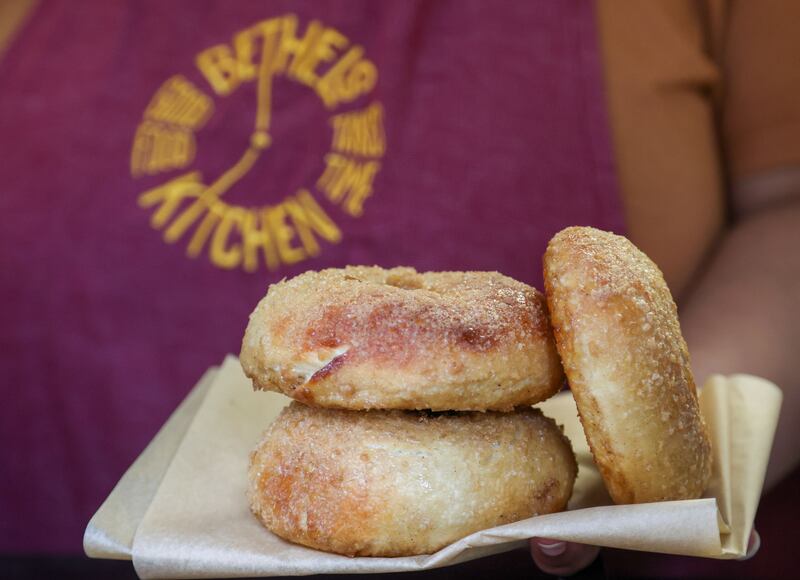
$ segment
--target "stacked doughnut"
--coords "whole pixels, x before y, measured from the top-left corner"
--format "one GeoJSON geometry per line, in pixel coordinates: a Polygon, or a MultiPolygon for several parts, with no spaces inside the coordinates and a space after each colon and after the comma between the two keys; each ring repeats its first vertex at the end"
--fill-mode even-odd
{"type": "Polygon", "coordinates": [[[658,268],[626,239],[590,228],[567,228],[552,239],[544,258],[547,299],[533,288],[495,272],[417,272],[410,268],[352,267],[308,273],[272,286],[250,317],[239,360],[256,388],[281,392],[295,399],[269,428],[250,457],[249,494],[252,511],[270,531],[296,543],[346,555],[395,556],[431,553],[474,531],[566,508],[577,472],[574,455],[559,426],[530,407],[559,391],[566,371],[590,447],[611,496],[619,504],[700,497],[710,475],[710,444],[702,418],[674,303],[658,268]]]}
{"type": "Polygon", "coordinates": [[[529,406],[559,391],[564,379],[542,293],[498,273],[464,272],[418,273],[410,268],[349,267],[308,273],[272,286],[251,316],[239,360],[256,388],[282,392],[296,400],[274,422],[251,456],[249,492],[252,510],[267,528],[283,538],[312,547],[348,555],[393,556],[431,553],[460,538],[478,530],[565,508],[578,470],[570,444],[556,424],[529,406]]]}

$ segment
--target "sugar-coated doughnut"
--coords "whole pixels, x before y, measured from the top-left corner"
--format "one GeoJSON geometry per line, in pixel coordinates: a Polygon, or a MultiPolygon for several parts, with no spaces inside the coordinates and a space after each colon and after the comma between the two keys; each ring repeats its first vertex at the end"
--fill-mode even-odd
{"type": "Polygon", "coordinates": [[[544,258],[545,289],[559,351],[593,455],[613,500],[618,503],[638,503],[701,497],[709,479],[711,467],[710,441],[699,407],[686,344],[681,333],[675,303],[658,267],[626,238],[591,228],[573,226],[558,233],[550,242],[544,258]]]}
{"type": "Polygon", "coordinates": [[[347,267],[306,273],[271,286],[250,317],[239,360],[256,388],[281,392],[307,404],[332,408],[367,409],[503,410],[544,400],[559,390],[564,380],[543,295],[533,288],[495,272],[440,272],[418,273],[412,268],[347,267]]]}
{"type": "Polygon", "coordinates": [[[249,474],[249,495],[252,511],[267,528],[285,539],[317,549],[355,556],[400,556],[432,553],[454,541],[482,529],[565,509],[578,470],[570,444],[556,423],[530,408],[509,413],[439,413],[407,411],[348,411],[310,407],[294,402],[280,414],[252,453],[249,474]]]}

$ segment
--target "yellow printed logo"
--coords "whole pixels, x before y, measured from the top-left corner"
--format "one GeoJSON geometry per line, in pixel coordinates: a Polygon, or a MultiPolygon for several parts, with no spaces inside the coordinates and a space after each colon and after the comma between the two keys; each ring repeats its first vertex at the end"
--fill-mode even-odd
{"type": "Polygon", "coordinates": [[[215,45],[197,54],[196,65],[216,98],[226,98],[245,83],[256,83],[253,126],[248,146],[235,163],[219,174],[205,179],[200,167],[192,168],[197,152],[196,136],[214,114],[215,100],[180,74],[166,80],[151,99],[136,130],[131,155],[131,173],[134,179],[189,168],[186,172],[141,193],[137,203],[151,213],[150,225],[169,243],[185,243],[190,258],[205,254],[216,267],[254,272],[263,267],[272,270],[319,255],[325,243],[336,244],[344,237],[340,227],[323,207],[322,198],[349,216],[361,217],[386,150],[382,104],[375,100],[359,109],[341,110],[361,97],[368,101],[377,81],[377,68],[364,54],[364,50],[335,29],[313,20],[300,35],[295,14],[265,20],[235,34],[230,44],[215,45]],[[274,205],[247,206],[230,203],[223,198],[255,166],[266,149],[281,147],[270,135],[273,107],[273,80],[282,77],[313,90],[327,112],[332,137],[329,151],[323,156],[321,174],[274,205]]]}

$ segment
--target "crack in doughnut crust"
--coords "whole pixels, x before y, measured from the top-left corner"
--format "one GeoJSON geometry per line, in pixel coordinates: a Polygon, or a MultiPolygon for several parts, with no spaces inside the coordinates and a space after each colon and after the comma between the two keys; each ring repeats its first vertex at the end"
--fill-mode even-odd
{"type": "Polygon", "coordinates": [[[495,272],[452,272],[418,273],[412,268],[347,267],[306,273],[271,286],[250,317],[240,357],[244,371],[257,389],[279,391],[304,403],[333,408],[357,409],[507,410],[541,401],[556,393],[564,382],[543,295],[533,288],[495,272]]]}
{"type": "Polygon", "coordinates": [[[295,402],[283,410],[251,455],[248,492],[252,511],[265,526],[279,536],[310,547],[353,556],[397,556],[429,554],[475,531],[565,509],[578,471],[570,443],[555,422],[531,408],[510,413],[480,412],[439,414],[409,411],[347,411],[309,407],[295,402]]]}
{"type": "Polygon", "coordinates": [[[658,267],[626,238],[591,228],[573,227],[559,232],[550,242],[544,257],[545,288],[558,348],[593,455],[612,498],[617,504],[699,498],[703,492],[711,474],[710,440],[700,412],[686,344],[681,333],[675,303],[658,267]]]}

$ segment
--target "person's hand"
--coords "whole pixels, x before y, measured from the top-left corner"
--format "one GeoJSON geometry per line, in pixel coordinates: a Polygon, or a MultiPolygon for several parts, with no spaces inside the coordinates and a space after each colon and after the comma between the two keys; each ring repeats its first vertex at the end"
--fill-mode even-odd
{"type": "Polygon", "coordinates": [[[748,560],[755,556],[760,548],[761,544],[761,540],[760,536],[757,531],[753,528],[748,543],[747,553],[738,560],[743,561],[748,560]]]}
{"type": "Polygon", "coordinates": [[[530,542],[530,552],[535,563],[543,572],[559,576],[570,576],[582,570],[592,564],[599,554],[599,547],[543,538],[532,538],[530,542]]]}
{"type": "MultiPolygon", "coordinates": [[[[597,557],[600,549],[594,546],[541,538],[531,538],[530,543],[530,552],[535,563],[543,572],[561,577],[573,575],[591,565],[597,557]]],[[[761,545],[761,540],[757,531],[753,529],[750,536],[746,555],[738,559],[742,561],[747,560],[755,556],[761,545]]]]}

